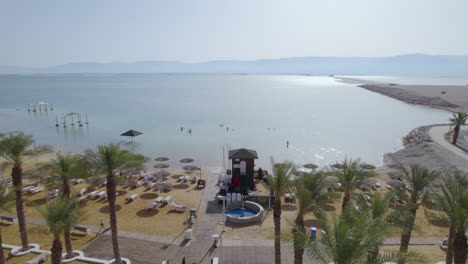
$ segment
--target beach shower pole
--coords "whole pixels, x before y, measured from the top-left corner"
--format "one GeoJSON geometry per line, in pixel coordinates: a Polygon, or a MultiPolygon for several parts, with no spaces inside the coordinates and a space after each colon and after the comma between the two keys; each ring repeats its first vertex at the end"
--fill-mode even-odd
{"type": "Polygon", "coordinates": [[[224,173],[226,168],[225,165],[225,144],[223,144],[223,165],[224,173]]]}
{"type": "Polygon", "coordinates": [[[38,170],[38,164],[37,155],[35,142],[33,142],[34,151],[35,159],[36,170],[38,170]]]}

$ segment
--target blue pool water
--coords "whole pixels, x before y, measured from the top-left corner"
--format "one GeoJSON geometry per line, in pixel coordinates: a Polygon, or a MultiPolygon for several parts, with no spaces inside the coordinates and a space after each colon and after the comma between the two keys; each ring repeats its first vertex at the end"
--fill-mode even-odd
{"type": "Polygon", "coordinates": [[[245,208],[243,216],[241,216],[242,212],[241,208],[238,208],[230,210],[225,213],[227,215],[229,215],[237,217],[249,217],[253,216],[257,214],[257,212],[251,209],[245,208]]]}

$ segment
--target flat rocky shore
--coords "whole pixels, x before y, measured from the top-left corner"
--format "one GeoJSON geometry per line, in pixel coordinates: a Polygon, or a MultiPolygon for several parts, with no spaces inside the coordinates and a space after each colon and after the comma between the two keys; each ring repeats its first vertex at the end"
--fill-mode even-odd
{"type": "MultiPolygon", "coordinates": [[[[406,166],[413,164],[418,164],[432,170],[436,170],[442,173],[451,173],[457,170],[468,172],[468,164],[467,160],[434,141],[429,132],[432,127],[439,126],[446,126],[448,131],[448,126],[445,124],[436,124],[434,125],[421,126],[413,130],[402,139],[404,148],[395,152],[385,154],[383,160],[386,167],[393,168],[398,168],[400,164],[406,166]]],[[[462,146],[466,144],[465,136],[468,132],[462,130],[458,145],[462,146]]]]}

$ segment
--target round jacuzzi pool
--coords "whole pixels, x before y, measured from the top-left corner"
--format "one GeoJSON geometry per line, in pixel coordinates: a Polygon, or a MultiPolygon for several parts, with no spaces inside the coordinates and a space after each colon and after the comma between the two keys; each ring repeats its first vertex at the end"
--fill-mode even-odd
{"type": "Polygon", "coordinates": [[[230,210],[225,213],[227,215],[229,215],[237,217],[250,217],[256,215],[257,213],[255,210],[247,208],[244,208],[244,210],[241,208],[237,208],[230,210]]]}
{"type": "Polygon", "coordinates": [[[226,221],[232,223],[242,224],[246,224],[255,223],[261,221],[263,216],[264,210],[262,206],[256,203],[250,201],[246,201],[243,203],[233,203],[229,204],[226,212],[225,213],[226,221]]]}

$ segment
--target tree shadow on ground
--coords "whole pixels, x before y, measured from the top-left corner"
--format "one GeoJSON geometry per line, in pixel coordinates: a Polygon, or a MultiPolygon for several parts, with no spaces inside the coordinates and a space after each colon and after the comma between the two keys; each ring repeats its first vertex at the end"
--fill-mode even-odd
{"type": "Polygon", "coordinates": [[[328,212],[331,211],[336,211],[336,207],[332,205],[326,204],[327,205],[323,205],[322,208],[323,210],[328,212]]]}
{"type": "Polygon", "coordinates": [[[172,187],[175,189],[179,189],[177,190],[185,189],[189,188],[189,185],[185,184],[177,184],[172,187]]]}
{"type": "Polygon", "coordinates": [[[137,216],[142,217],[151,217],[156,215],[160,212],[156,209],[150,209],[152,210],[145,209],[143,209],[139,211],[136,214],[137,216]]]}
{"type": "Polygon", "coordinates": [[[159,195],[155,193],[145,193],[141,195],[140,196],[141,199],[150,200],[157,198],[159,195]]]}
{"type": "Polygon", "coordinates": [[[318,220],[314,219],[306,219],[308,220],[304,220],[304,226],[308,228],[313,227],[320,228],[320,224],[318,220]]]}
{"type": "MultiPolygon", "coordinates": [[[[101,213],[109,214],[110,212],[109,206],[107,205],[108,206],[101,207],[99,210],[100,214],[101,213]]],[[[116,204],[115,206],[115,210],[116,212],[120,211],[122,207],[121,206],[116,204]]]]}
{"type": "Polygon", "coordinates": [[[25,206],[30,207],[34,207],[43,205],[47,203],[47,200],[45,198],[41,198],[39,199],[33,200],[26,203],[25,202],[25,206]]]}
{"type": "Polygon", "coordinates": [[[294,211],[298,208],[294,205],[290,204],[283,204],[281,207],[282,210],[285,211],[294,211]]]}

